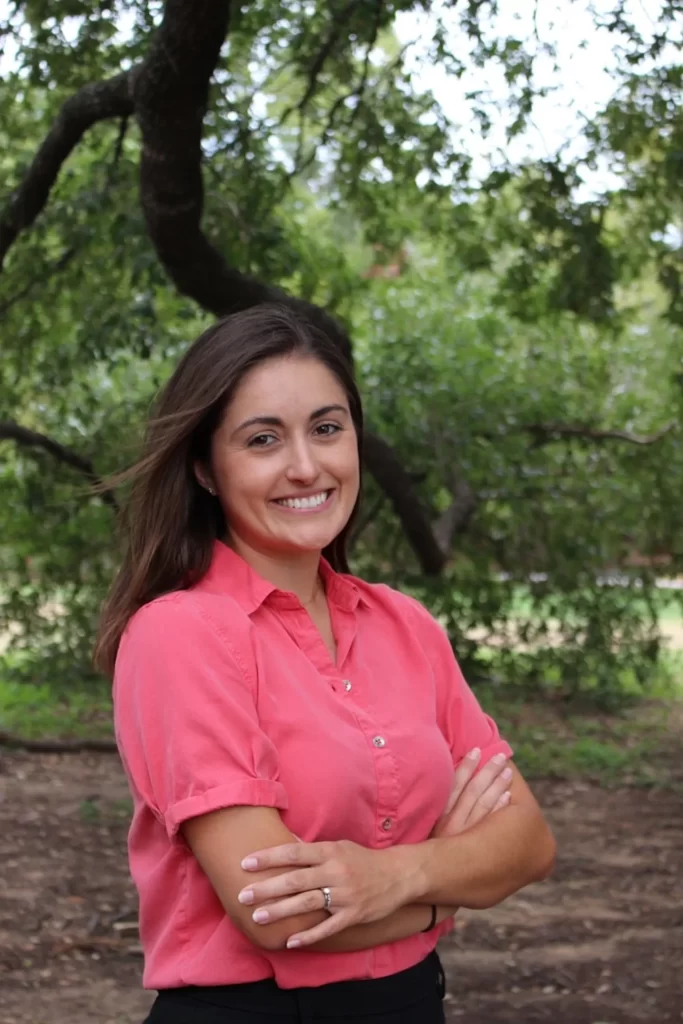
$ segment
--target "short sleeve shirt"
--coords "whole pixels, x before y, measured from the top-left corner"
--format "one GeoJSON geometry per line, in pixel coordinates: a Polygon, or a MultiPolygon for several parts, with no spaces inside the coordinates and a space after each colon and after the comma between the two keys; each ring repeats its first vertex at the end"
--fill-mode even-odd
{"type": "Polygon", "coordinates": [[[271,952],[259,949],[231,922],[179,830],[185,820],[236,804],[277,808],[286,826],[304,842],[347,839],[376,850],[426,840],[446,805],[455,765],[475,746],[482,749],[481,765],[497,753],[512,753],[462,677],[444,630],[418,602],[384,585],[371,585],[321,564],[338,656],[335,664],[313,622],[295,595],[276,589],[224,544],[217,542],[208,574],[192,588],[162,596],[140,609],[130,621],[120,644],[113,683],[116,737],[133,796],[134,809],[129,838],[130,869],[139,894],[141,939],[145,957],[143,984],[149,988],[234,984],[273,978],[282,989],[339,981],[387,976],[413,966],[431,952],[445,927],[366,951],[329,953],[301,950],[271,952]]]}

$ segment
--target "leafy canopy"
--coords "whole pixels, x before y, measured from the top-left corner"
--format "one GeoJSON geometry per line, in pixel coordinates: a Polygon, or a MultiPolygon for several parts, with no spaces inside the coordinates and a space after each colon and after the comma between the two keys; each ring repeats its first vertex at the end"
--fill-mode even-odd
{"type": "MultiPolygon", "coordinates": [[[[548,90],[540,70],[558,61],[552,29],[529,33],[489,0],[449,3],[350,0],[229,4],[229,28],[214,70],[188,60],[183,84],[189,96],[203,73],[212,79],[202,116],[203,231],[236,278],[274,286],[335,313],[349,333],[373,428],[392,444],[452,562],[438,580],[424,578],[386,491],[371,477],[355,558],[364,572],[413,586],[442,614],[460,650],[484,675],[513,646],[518,655],[503,668],[569,690],[617,690],[626,664],[629,686],[644,681],[657,647],[653,588],[598,586],[596,574],[625,566],[632,552],[666,555],[674,572],[682,556],[679,519],[681,382],[681,14],[679,2],[663,0],[644,29],[634,3],[603,4],[592,24],[618,51],[612,96],[569,144],[538,159],[512,157],[548,90]],[[434,66],[450,76],[454,89],[475,72],[481,84],[462,100],[482,137],[503,126],[510,152],[492,157],[482,175],[459,127],[423,83],[434,66]],[[419,14],[423,31],[418,43],[405,39],[405,25],[419,14]],[[503,76],[504,98],[483,87],[489,75],[503,76]],[[598,189],[595,168],[608,169],[607,186],[598,189]]],[[[100,476],[131,460],[148,403],[175,359],[215,311],[175,275],[176,261],[140,187],[146,121],[127,112],[96,121],[65,159],[36,219],[7,246],[0,281],[0,422],[41,434],[81,457],[100,476]]],[[[86,676],[95,612],[116,559],[112,508],[87,493],[87,477],[43,447],[0,433],[2,622],[13,631],[12,670],[28,678],[86,676]]],[[[201,33],[204,4],[17,0],[0,13],[4,58],[0,96],[0,157],[4,206],[10,211],[42,143],[78,90],[140,68],[150,59],[163,21],[184,60],[201,33]]],[[[168,135],[184,139],[187,112],[165,98],[166,79],[148,72],[143,100],[156,103],[168,135]]],[[[164,201],[171,205],[192,169],[180,149],[167,153],[164,201]]]]}

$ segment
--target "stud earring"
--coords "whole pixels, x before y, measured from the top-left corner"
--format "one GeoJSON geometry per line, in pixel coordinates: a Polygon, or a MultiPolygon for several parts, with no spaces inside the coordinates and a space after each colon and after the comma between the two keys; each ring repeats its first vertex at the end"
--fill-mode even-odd
{"type": "Polygon", "coordinates": [[[208,486],[207,488],[208,492],[211,496],[215,496],[215,491],[212,487],[208,486]]]}

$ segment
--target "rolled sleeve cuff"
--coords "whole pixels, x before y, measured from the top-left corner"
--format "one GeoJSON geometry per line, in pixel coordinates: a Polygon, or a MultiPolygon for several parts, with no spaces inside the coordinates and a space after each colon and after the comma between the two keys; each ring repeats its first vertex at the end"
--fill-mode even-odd
{"type": "Polygon", "coordinates": [[[169,839],[173,839],[177,834],[180,827],[186,820],[221,809],[236,806],[253,806],[272,807],[282,811],[288,808],[288,799],[284,788],[280,782],[264,779],[245,779],[213,788],[201,794],[189,797],[170,806],[163,816],[163,820],[169,839]]]}
{"type": "Polygon", "coordinates": [[[500,753],[504,754],[508,758],[513,757],[513,751],[509,744],[502,739],[499,739],[483,748],[481,754],[478,769],[479,770],[486,764],[496,755],[500,753]]]}

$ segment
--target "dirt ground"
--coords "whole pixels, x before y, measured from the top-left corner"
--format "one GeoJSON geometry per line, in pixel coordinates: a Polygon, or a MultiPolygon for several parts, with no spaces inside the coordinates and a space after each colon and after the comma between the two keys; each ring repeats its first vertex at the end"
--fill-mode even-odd
{"type": "MultiPolygon", "coordinates": [[[[607,791],[591,785],[547,780],[534,785],[556,831],[561,855],[553,878],[488,913],[462,913],[456,929],[441,949],[449,980],[448,1019],[469,1024],[627,1024],[683,1021],[683,796],[681,792],[626,789],[607,791]]],[[[135,897],[126,872],[127,791],[117,760],[111,755],[25,755],[0,752],[0,1024],[140,1024],[151,998],[140,989],[141,958],[135,926],[135,897]]]]}

